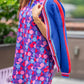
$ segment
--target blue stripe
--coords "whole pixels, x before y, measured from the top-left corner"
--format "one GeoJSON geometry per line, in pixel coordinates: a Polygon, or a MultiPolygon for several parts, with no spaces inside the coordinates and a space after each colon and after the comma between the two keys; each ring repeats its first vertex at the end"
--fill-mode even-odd
{"type": "MultiPolygon", "coordinates": [[[[55,47],[52,39],[51,38],[51,26],[49,18],[46,7],[48,6],[46,4],[48,0],[46,0],[44,8],[45,8],[46,13],[48,20],[49,27],[50,33],[50,38],[55,52],[56,56],[57,55],[55,47]]],[[[60,67],[57,56],[56,57],[56,59],[59,67],[60,67]]]]}

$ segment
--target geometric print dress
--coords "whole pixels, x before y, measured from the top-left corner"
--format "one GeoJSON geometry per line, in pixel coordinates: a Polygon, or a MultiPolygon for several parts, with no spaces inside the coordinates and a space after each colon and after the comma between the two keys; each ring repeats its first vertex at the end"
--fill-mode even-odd
{"type": "MultiPolygon", "coordinates": [[[[31,0],[30,0],[29,4],[22,9],[21,10],[19,14],[19,20],[17,36],[15,52],[13,68],[13,72],[11,78],[11,83],[14,84],[51,84],[53,76],[54,63],[55,64],[53,59],[52,56],[47,40],[44,37],[35,23],[34,23],[31,10],[33,6],[37,4],[38,1],[41,4],[43,4],[44,0],[34,0],[33,4],[32,4],[30,8],[30,6],[31,0]]],[[[42,11],[41,14],[40,13],[39,17],[44,23],[43,15],[42,17],[42,11]]]]}

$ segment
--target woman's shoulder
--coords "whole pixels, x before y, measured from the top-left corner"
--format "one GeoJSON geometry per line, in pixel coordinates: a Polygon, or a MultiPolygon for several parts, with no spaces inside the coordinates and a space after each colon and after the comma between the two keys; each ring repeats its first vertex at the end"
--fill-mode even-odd
{"type": "Polygon", "coordinates": [[[60,6],[65,13],[65,10],[60,0],[46,0],[46,3],[44,5],[46,6],[46,10],[49,11],[54,11],[55,13],[54,9],[58,9],[56,10],[60,9],[57,7],[60,6]]]}
{"type": "Polygon", "coordinates": [[[53,5],[53,0],[47,0],[45,1],[47,6],[53,5]]]}
{"type": "Polygon", "coordinates": [[[52,13],[54,8],[54,4],[53,0],[46,0],[44,4],[45,7],[47,12],[48,12],[52,13]]]}

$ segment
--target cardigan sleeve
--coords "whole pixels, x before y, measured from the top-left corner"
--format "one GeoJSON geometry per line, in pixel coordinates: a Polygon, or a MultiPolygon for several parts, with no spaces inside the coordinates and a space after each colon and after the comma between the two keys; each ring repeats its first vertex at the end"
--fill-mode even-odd
{"type": "Polygon", "coordinates": [[[62,4],[59,0],[54,0],[53,6],[54,12],[53,10],[54,14],[54,20],[57,26],[58,34],[59,34],[60,44],[60,64],[61,76],[64,77],[68,78],[70,74],[71,70],[71,63],[69,49],[67,35],[65,21],[65,12],[64,8],[62,4]]]}
{"type": "Polygon", "coordinates": [[[65,11],[60,1],[58,0],[49,0],[45,3],[47,4],[44,4],[43,13],[44,18],[45,20],[44,19],[47,28],[47,32],[46,33],[48,41],[52,54],[52,55],[54,59],[54,61],[57,67],[57,71],[58,73],[60,68],[61,72],[61,76],[66,78],[70,78],[69,77],[71,70],[71,62],[70,58],[69,49],[67,35],[66,31],[65,18],[65,11]]]}

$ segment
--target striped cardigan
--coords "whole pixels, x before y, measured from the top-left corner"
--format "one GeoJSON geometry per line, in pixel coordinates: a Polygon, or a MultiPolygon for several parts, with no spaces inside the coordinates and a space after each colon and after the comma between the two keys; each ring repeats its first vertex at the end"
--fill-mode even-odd
{"type": "Polygon", "coordinates": [[[42,14],[43,14],[44,21],[46,25],[47,31],[46,30],[47,39],[52,55],[53,58],[55,63],[55,67],[57,68],[57,73],[58,73],[60,69],[61,71],[61,76],[67,78],[69,78],[69,75],[71,71],[71,63],[69,51],[67,36],[66,30],[65,19],[65,12],[64,8],[62,4],[59,0],[45,0],[43,4],[42,14]]]}

